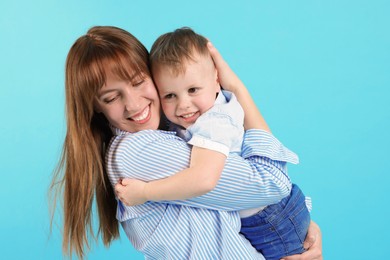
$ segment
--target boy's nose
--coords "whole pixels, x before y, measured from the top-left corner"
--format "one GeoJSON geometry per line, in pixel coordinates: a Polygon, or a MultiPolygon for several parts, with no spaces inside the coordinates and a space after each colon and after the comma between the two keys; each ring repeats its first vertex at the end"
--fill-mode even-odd
{"type": "Polygon", "coordinates": [[[182,98],[179,102],[178,108],[182,110],[188,109],[190,107],[190,103],[188,99],[184,98],[183,100],[182,98]]]}

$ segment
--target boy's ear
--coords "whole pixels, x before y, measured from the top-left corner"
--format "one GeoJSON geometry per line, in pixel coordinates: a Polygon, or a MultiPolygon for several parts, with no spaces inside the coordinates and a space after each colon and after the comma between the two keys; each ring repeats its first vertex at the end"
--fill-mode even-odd
{"type": "Polygon", "coordinates": [[[219,80],[218,73],[217,69],[214,67],[214,77],[215,77],[218,84],[219,84],[219,80]]]}
{"type": "Polygon", "coordinates": [[[220,80],[219,79],[217,70],[215,68],[215,73],[216,87],[216,92],[219,92],[221,88],[220,84],[220,80]]]}

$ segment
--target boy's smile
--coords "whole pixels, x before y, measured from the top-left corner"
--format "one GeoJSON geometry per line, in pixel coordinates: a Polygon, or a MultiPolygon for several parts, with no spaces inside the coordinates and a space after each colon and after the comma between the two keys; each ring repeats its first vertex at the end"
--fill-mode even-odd
{"type": "Polygon", "coordinates": [[[212,107],[215,101],[216,95],[220,90],[220,86],[217,80],[217,73],[210,56],[194,54],[194,60],[185,60],[185,72],[175,75],[170,68],[163,65],[159,68],[158,72],[153,74],[159,93],[163,110],[166,116],[170,121],[183,127],[187,128],[195,122],[197,118],[212,107]]]}

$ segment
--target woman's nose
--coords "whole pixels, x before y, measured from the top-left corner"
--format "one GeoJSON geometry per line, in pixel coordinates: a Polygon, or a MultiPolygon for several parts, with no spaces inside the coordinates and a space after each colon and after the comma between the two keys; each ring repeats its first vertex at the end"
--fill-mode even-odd
{"type": "Polygon", "coordinates": [[[126,111],[131,112],[137,112],[141,105],[139,101],[140,100],[134,93],[130,93],[125,96],[124,104],[125,102],[125,107],[126,111]]]}

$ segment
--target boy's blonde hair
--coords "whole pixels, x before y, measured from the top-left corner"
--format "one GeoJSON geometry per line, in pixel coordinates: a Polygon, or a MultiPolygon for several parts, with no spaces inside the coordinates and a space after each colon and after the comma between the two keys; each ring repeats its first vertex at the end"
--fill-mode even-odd
{"type": "Polygon", "coordinates": [[[194,61],[194,53],[197,53],[201,55],[210,56],[207,46],[208,39],[196,33],[190,27],[183,27],[162,35],[154,42],[150,52],[150,61],[152,72],[156,73],[161,66],[169,68],[174,75],[178,75],[184,73],[186,68],[185,65],[185,61],[194,61]]]}

